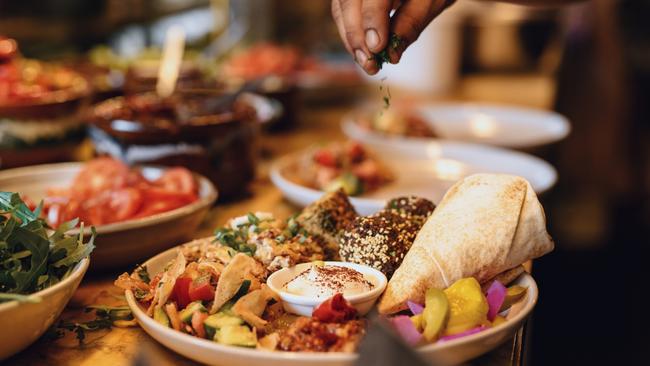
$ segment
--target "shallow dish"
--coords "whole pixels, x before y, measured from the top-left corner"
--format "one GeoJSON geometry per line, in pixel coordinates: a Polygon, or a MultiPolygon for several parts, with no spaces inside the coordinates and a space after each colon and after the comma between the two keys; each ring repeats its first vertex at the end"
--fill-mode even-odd
{"type": "MultiPolygon", "coordinates": [[[[134,264],[160,251],[191,238],[217,197],[217,191],[209,180],[200,175],[196,175],[199,185],[199,199],[191,204],[166,212],[142,218],[105,225],[97,227],[96,249],[93,253],[93,270],[134,264]]],[[[44,197],[47,188],[68,186],[82,167],[84,163],[62,163],[33,166],[0,171],[0,190],[17,192],[27,196],[37,202],[44,197]]],[[[142,172],[147,179],[154,179],[161,175],[165,168],[160,167],[144,166],[142,172]]],[[[84,234],[89,235],[91,231],[87,227],[84,234]]]]}
{"type": "Polygon", "coordinates": [[[37,303],[20,303],[16,301],[12,301],[0,304],[0,350],[0,361],[5,359],[22,350],[38,339],[53,323],[60,314],[76,290],[84,275],[89,265],[89,259],[85,258],[78,263],[68,277],[50,287],[32,294],[42,300],[37,303]]]}
{"type": "MultiPolygon", "coordinates": [[[[536,109],[494,104],[468,103],[444,104],[420,103],[404,109],[421,117],[435,132],[440,139],[444,139],[487,144],[497,146],[513,148],[530,148],[549,144],[563,139],[570,133],[570,122],[563,116],[554,112],[536,109]]],[[[387,144],[397,141],[407,141],[411,143],[425,143],[433,139],[427,138],[418,138],[384,134],[361,127],[358,123],[358,117],[363,115],[368,116],[381,107],[363,107],[345,116],[342,123],[343,130],[348,137],[364,142],[374,141],[387,144]]]]}
{"type": "MultiPolygon", "coordinates": [[[[298,295],[287,292],[282,289],[285,284],[312,265],[311,263],[303,263],[290,268],[285,268],[274,273],[267,279],[267,284],[271,290],[278,294],[282,301],[284,309],[288,312],[310,317],[314,310],[323,300],[298,295]]],[[[365,315],[370,311],[385,288],[387,284],[387,279],[383,273],[371,267],[354,263],[335,261],[325,261],[325,265],[339,266],[351,268],[365,275],[365,277],[372,279],[373,289],[365,293],[345,297],[357,310],[360,315],[365,315]]]]}
{"type": "MultiPolygon", "coordinates": [[[[212,365],[253,366],[326,366],[352,366],[358,355],[341,353],[313,353],[277,352],[223,345],[176,331],[158,323],[147,315],[137,302],[132,292],[127,290],[125,293],[128,304],[141,327],[152,337],[168,348],[186,357],[199,362],[212,365]]],[[[525,273],[513,283],[528,287],[527,295],[512,307],[507,315],[508,322],[479,333],[450,341],[423,346],[418,348],[420,355],[430,362],[437,364],[458,364],[490,351],[512,337],[531,313],[537,301],[538,295],[537,285],[532,277],[525,273]]],[[[172,248],[152,258],[145,262],[150,275],[160,272],[169,261],[176,257],[176,249],[172,248]]]]}
{"type": "MultiPolygon", "coordinates": [[[[437,204],[444,194],[457,180],[474,173],[507,173],[521,176],[527,179],[538,194],[545,192],[553,186],[557,179],[556,169],[543,160],[528,154],[492,147],[474,144],[435,140],[417,146],[409,143],[398,143],[389,145],[373,144],[366,144],[394,175],[396,180],[376,190],[359,197],[350,197],[350,201],[360,215],[372,214],[382,209],[388,199],[403,195],[415,195],[425,197],[437,204]]],[[[317,200],[325,192],[302,185],[292,178],[292,169],[296,169],[296,163],[306,152],[301,151],[279,159],[272,165],[270,173],[271,180],[282,192],[288,200],[299,206],[305,206],[317,200]]]]}

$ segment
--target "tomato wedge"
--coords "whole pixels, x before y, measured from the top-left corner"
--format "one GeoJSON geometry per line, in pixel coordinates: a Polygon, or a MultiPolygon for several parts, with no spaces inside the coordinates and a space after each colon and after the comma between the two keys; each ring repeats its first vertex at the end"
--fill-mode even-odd
{"type": "Polygon", "coordinates": [[[345,299],[341,293],[338,293],[333,296],[322,303],[313,311],[312,316],[323,322],[343,322],[354,318],[357,312],[355,308],[345,299]]]}
{"type": "Polygon", "coordinates": [[[180,277],[176,279],[176,280],[172,294],[173,299],[176,301],[179,310],[185,308],[191,301],[189,294],[189,289],[191,282],[192,284],[192,279],[188,277],[180,277]]]}
{"type": "Polygon", "coordinates": [[[197,190],[197,184],[191,172],[185,168],[179,167],[167,169],[161,177],[154,182],[155,185],[171,192],[187,194],[196,194],[197,190]]]}
{"type": "Polygon", "coordinates": [[[214,300],[215,288],[210,284],[209,277],[200,277],[195,280],[190,284],[188,293],[191,301],[195,301],[199,300],[206,301],[214,300]]]}
{"type": "Polygon", "coordinates": [[[85,164],[84,167],[75,178],[72,185],[72,189],[82,196],[87,197],[106,190],[124,187],[126,185],[129,175],[129,170],[128,166],[112,158],[102,157],[104,158],[97,158],[85,164]]]}
{"type": "Polygon", "coordinates": [[[109,222],[116,222],[128,219],[134,216],[142,206],[143,200],[143,196],[141,192],[134,188],[123,188],[111,192],[109,203],[108,201],[109,216],[107,220],[109,222]]]}

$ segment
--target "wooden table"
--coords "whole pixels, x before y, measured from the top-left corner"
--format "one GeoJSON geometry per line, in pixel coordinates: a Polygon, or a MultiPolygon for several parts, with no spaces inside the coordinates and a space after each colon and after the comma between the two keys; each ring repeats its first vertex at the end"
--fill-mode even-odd
{"type": "MultiPolygon", "coordinates": [[[[225,223],[228,218],[252,211],[268,211],[279,217],[288,217],[299,209],[283,200],[281,193],[271,184],[267,173],[270,160],[285,153],[320,142],[344,138],[338,127],[341,117],[350,107],[332,106],[304,108],[301,112],[301,123],[299,127],[289,132],[264,135],[260,144],[262,158],[257,179],[251,184],[248,196],[236,202],[222,203],[213,208],[199,230],[195,234],[196,238],[212,235],[214,228],[225,223]]],[[[168,350],[156,342],[138,327],[116,328],[89,333],[81,346],[71,333],[58,340],[42,338],[23,352],[6,361],[6,365],[56,365],[115,366],[132,364],[136,356],[146,357],[152,365],[193,365],[193,362],[168,350]]],[[[496,102],[522,103],[538,107],[548,107],[551,86],[542,79],[532,77],[513,79],[510,84],[507,78],[490,78],[485,79],[467,78],[452,99],[473,100],[486,100],[496,102]],[[528,93],[529,98],[522,98],[522,93],[528,93]]],[[[84,307],[95,304],[114,305],[123,304],[122,293],[112,282],[124,270],[107,273],[88,273],[62,315],[64,319],[80,321],[89,319],[89,315],[83,312],[84,307]]],[[[470,365],[522,365],[525,353],[525,332],[522,328],[513,339],[492,352],[472,361],[470,365]]]]}

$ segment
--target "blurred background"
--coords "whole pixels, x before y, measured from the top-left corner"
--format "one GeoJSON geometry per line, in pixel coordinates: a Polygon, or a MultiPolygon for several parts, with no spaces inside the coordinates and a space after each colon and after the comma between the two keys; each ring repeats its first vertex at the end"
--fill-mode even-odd
{"type": "MultiPolygon", "coordinates": [[[[0,0],[0,35],[14,39],[22,55],[48,64],[68,66],[82,75],[90,86],[88,105],[120,95],[152,90],[166,32],[171,25],[181,25],[186,35],[186,49],[178,83],[194,88],[231,87],[270,73],[285,76],[278,85],[256,86],[283,103],[284,116],[266,134],[299,133],[301,128],[318,123],[338,124],[339,114],[318,111],[346,111],[366,101],[379,102],[384,92],[377,86],[388,85],[394,103],[413,103],[424,100],[490,102],[558,111],[569,119],[572,131],[566,139],[549,145],[523,150],[543,158],[556,167],[559,179],[555,187],[541,197],[556,244],[556,251],[533,264],[541,295],[527,337],[526,358],[533,365],[564,364],[623,364],[641,360],[650,339],[645,294],[650,276],[647,263],[650,232],[650,27],[650,1],[594,0],[556,9],[541,9],[504,4],[461,0],[430,26],[399,65],[389,65],[375,78],[363,76],[343,48],[330,15],[329,0],[61,0],[17,1],[0,0]]],[[[0,149],[4,155],[0,168],[11,167],[15,161],[11,152],[29,145],[34,139],[17,139],[1,123],[22,113],[0,108],[0,149]]],[[[84,133],[66,133],[66,138],[74,138],[74,149],[49,158],[64,160],[89,154],[92,147],[84,133]]],[[[274,155],[273,137],[260,140],[262,159],[274,155]]],[[[41,153],[25,163],[45,162],[41,153]]]]}

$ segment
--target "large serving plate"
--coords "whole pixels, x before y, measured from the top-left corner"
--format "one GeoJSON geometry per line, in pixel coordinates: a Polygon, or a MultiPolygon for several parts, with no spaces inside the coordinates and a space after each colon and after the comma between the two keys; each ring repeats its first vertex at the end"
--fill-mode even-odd
{"type": "MultiPolygon", "coordinates": [[[[168,348],[186,357],[199,362],[212,365],[247,366],[344,366],[353,365],[357,358],[356,354],[334,353],[312,353],[278,352],[223,345],[183,333],[161,325],[146,315],[145,310],[139,305],[131,291],[127,290],[126,295],[127,302],[139,324],[149,335],[168,348]]],[[[510,309],[506,317],[508,321],[503,324],[476,334],[442,343],[433,344],[420,347],[418,351],[423,358],[438,365],[457,364],[468,360],[490,351],[509,339],[511,339],[534,309],[538,296],[538,289],[532,276],[524,274],[517,279],[516,284],[527,287],[527,295],[510,309]]],[[[150,259],[144,263],[147,267],[149,274],[153,275],[162,271],[166,264],[176,257],[176,249],[172,248],[150,259]]]]}
{"type": "MultiPolygon", "coordinates": [[[[199,199],[191,204],[166,212],[142,218],[104,225],[97,227],[96,249],[93,253],[93,262],[92,269],[97,269],[123,266],[136,263],[152,255],[191,238],[217,197],[217,192],[213,184],[205,177],[196,174],[199,186],[199,199]]],[[[69,186],[84,163],[71,163],[49,164],[0,171],[0,190],[17,192],[38,202],[44,197],[48,188],[69,186]]],[[[164,173],[165,167],[144,166],[141,173],[148,179],[155,179],[164,173]]],[[[84,233],[87,237],[90,233],[90,228],[86,227],[84,233]]]]}
{"type": "MultiPolygon", "coordinates": [[[[415,195],[427,198],[438,204],[444,194],[457,180],[475,173],[505,173],[521,176],[527,179],[538,194],[545,192],[553,186],[557,179],[556,169],[543,160],[528,154],[487,146],[438,140],[434,140],[425,144],[400,143],[387,145],[369,143],[365,145],[393,172],[396,180],[379,189],[358,197],[350,197],[351,203],[360,214],[367,215],[380,211],[389,199],[404,195],[415,195]]],[[[297,166],[296,162],[308,152],[301,151],[281,158],[272,165],[270,175],[273,182],[283,193],[288,200],[299,206],[306,206],[319,198],[324,192],[302,185],[292,178],[293,172],[297,166]]]]}
{"type": "MultiPolygon", "coordinates": [[[[570,132],[570,123],[564,116],[554,112],[536,109],[493,104],[467,103],[438,104],[428,103],[417,103],[403,109],[422,117],[432,128],[441,139],[487,144],[497,146],[522,149],[540,146],[559,141],[565,138],[570,132]]],[[[348,137],[367,143],[372,141],[377,143],[388,144],[398,141],[419,144],[427,143],[432,139],[388,135],[365,129],[359,125],[358,120],[360,116],[370,116],[382,107],[374,107],[364,106],[344,117],[342,124],[343,130],[348,137]]]]}

